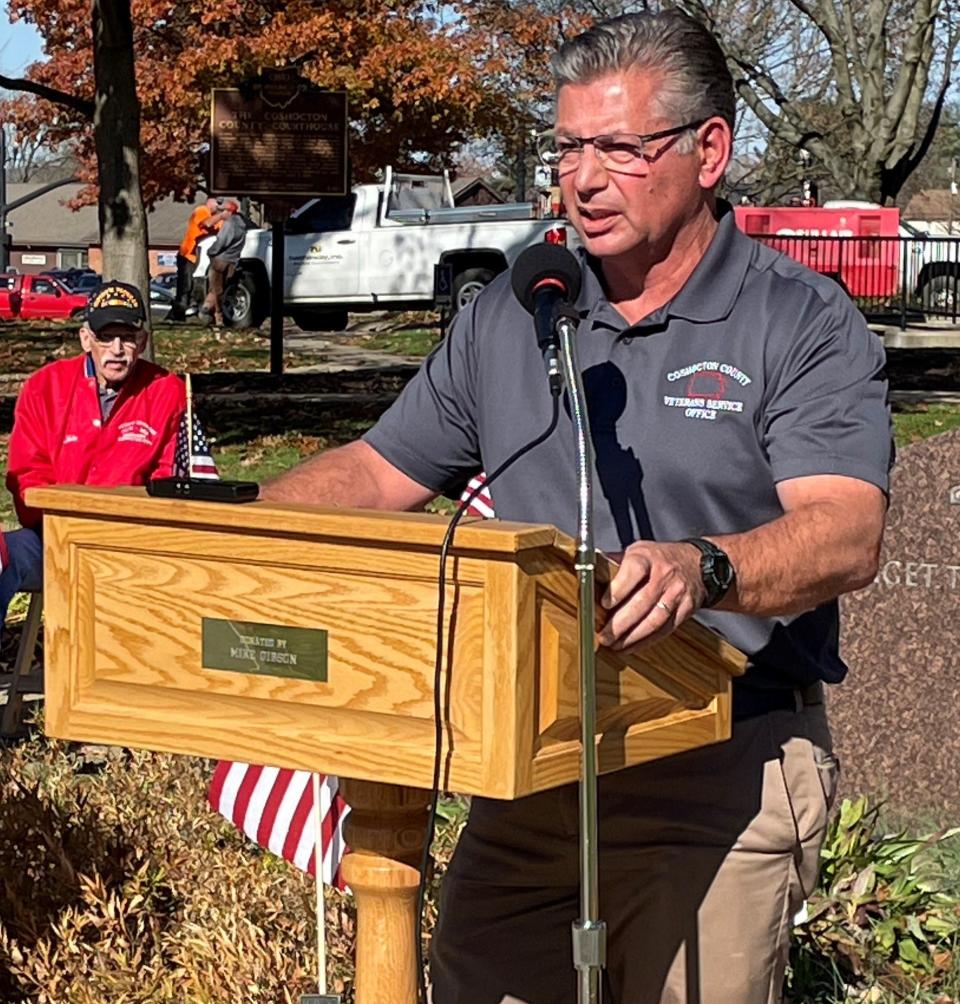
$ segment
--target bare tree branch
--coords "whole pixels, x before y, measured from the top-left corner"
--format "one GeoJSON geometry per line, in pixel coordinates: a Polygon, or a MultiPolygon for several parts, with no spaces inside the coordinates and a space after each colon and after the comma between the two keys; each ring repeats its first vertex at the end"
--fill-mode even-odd
{"type": "Polygon", "coordinates": [[[75,96],[40,83],[23,78],[11,78],[0,74],[0,87],[11,90],[30,93],[56,104],[69,108],[88,118],[93,119],[95,109],[93,101],[75,96]]]}
{"type": "Polygon", "coordinates": [[[952,19],[956,16],[957,0],[674,0],[714,29],[725,51],[738,93],[755,119],[764,126],[778,151],[771,167],[785,179],[794,172],[789,149],[807,149],[815,159],[813,170],[841,196],[891,201],[928,151],[944,107],[944,83],[950,76],[957,46],[952,19]]]}
{"type": "Polygon", "coordinates": [[[923,58],[925,46],[932,37],[932,32],[935,15],[933,11],[933,0],[917,0],[914,10],[913,19],[903,51],[901,64],[896,84],[886,107],[884,119],[895,128],[903,114],[911,92],[915,85],[918,66],[923,58]]]}

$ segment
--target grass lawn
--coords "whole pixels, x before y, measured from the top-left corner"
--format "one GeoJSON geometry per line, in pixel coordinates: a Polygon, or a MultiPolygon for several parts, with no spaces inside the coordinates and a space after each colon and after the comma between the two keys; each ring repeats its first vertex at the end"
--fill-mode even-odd
{"type": "Polygon", "coordinates": [[[960,427],[960,405],[932,404],[933,405],[917,404],[908,406],[898,406],[893,415],[896,442],[899,447],[960,427]]]}
{"type": "MultiPolygon", "coordinates": [[[[211,329],[197,323],[159,324],[153,330],[154,361],[176,372],[206,372],[224,369],[243,371],[269,368],[269,338],[267,333],[248,329],[230,329],[217,334],[211,329]]],[[[25,322],[0,322],[0,373],[7,377],[30,374],[47,362],[75,354],[79,349],[77,334],[78,326],[75,322],[29,321],[25,322]]],[[[294,350],[285,354],[285,367],[303,365],[313,358],[311,354],[294,350]]]]}

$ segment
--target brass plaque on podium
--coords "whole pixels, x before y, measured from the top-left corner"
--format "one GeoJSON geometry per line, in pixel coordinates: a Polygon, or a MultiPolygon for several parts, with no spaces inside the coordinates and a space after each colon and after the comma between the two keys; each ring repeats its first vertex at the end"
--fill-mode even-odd
{"type": "Polygon", "coordinates": [[[327,630],[204,617],[202,621],[202,647],[201,664],[203,668],[325,682],[327,678],[327,630]]]}

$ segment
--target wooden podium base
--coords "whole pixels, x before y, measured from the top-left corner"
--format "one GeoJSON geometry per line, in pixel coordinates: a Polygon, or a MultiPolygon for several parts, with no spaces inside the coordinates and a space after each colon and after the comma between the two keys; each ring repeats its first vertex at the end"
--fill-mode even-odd
{"type": "Polygon", "coordinates": [[[344,823],[344,839],[350,851],[342,861],[342,876],[357,899],[356,1004],[416,1004],[418,984],[416,945],[419,934],[416,912],[421,862],[431,795],[427,790],[342,778],[339,791],[352,810],[344,823]]]}

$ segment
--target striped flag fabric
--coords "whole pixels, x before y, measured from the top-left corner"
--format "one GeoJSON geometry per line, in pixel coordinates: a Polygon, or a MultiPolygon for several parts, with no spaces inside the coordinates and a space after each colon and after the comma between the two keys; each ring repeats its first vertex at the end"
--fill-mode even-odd
{"type": "MultiPolygon", "coordinates": [[[[307,771],[258,766],[240,762],[219,761],[215,769],[207,795],[210,806],[234,824],[251,840],[311,875],[316,875],[316,835],[318,814],[315,810],[312,774],[307,771]]],[[[339,866],[346,849],[343,840],[343,823],[350,810],[338,792],[338,779],[330,775],[319,775],[321,849],[321,876],[323,881],[340,889],[344,888],[339,866]]]]}
{"type": "Polygon", "coordinates": [[[495,518],[493,499],[485,483],[487,477],[483,471],[469,481],[461,497],[461,504],[466,503],[469,494],[475,489],[480,487],[478,494],[466,507],[468,514],[488,518],[495,518]]]}
{"type": "Polygon", "coordinates": [[[188,433],[188,414],[185,410],[181,418],[174,455],[174,477],[208,479],[219,479],[219,474],[216,464],[212,457],[208,441],[195,412],[191,413],[192,423],[192,445],[188,433]]]}

